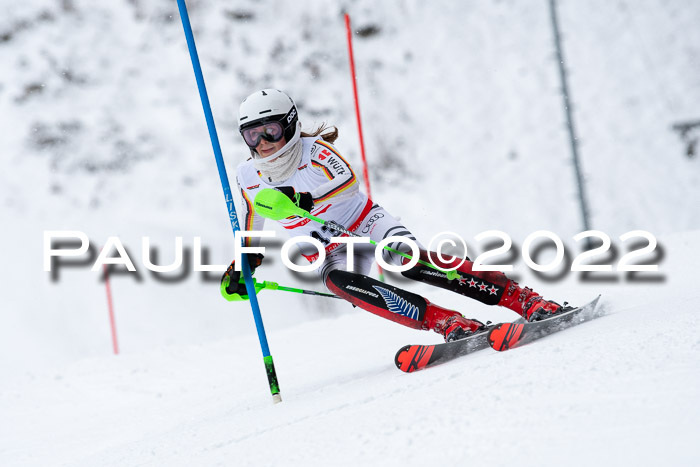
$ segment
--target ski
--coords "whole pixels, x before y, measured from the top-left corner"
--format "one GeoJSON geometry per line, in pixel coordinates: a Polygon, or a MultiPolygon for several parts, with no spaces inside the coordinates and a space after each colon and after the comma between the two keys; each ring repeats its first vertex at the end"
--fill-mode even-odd
{"type": "Polygon", "coordinates": [[[401,348],[397,353],[395,357],[395,364],[399,370],[409,373],[436,365],[476,351],[484,349],[489,347],[488,338],[489,331],[484,331],[456,341],[431,345],[407,345],[401,348]]]}
{"type": "Polygon", "coordinates": [[[491,347],[499,352],[523,345],[546,336],[577,325],[603,315],[603,310],[596,310],[600,295],[592,301],[582,306],[541,321],[518,323],[502,323],[497,325],[488,332],[488,342],[491,347]]]}

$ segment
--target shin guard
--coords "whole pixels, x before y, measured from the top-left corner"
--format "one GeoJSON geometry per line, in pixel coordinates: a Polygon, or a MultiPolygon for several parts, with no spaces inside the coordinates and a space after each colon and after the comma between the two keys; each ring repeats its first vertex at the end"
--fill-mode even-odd
{"type": "Polygon", "coordinates": [[[481,322],[464,318],[460,313],[436,305],[421,296],[376,280],[360,274],[339,270],[334,270],[329,273],[326,284],[331,291],[342,298],[359,307],[382,317],[415,329],[430,330],[437,332],[445,337],[448,330],[453,330],[458,326],[467,331],[473,331],[482,326],[481,322]]]}

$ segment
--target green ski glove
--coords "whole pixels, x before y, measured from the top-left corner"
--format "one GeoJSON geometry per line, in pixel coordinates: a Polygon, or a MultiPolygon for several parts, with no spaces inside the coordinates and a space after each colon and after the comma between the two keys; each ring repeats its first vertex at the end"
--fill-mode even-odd
{"type": "MultiPolygon", "coordinates": [[[[222,277],[220,287],[220,291],[223,297],[229,301],[241,301],[249,299],[243,276],[241,271],[235,271],[235,260],[233,260],[222,277]]],[[[247,256],[251,271],[252,276],[256,269],[262,262],[264,255],[257,253],[248,253],[247,256]]],[[[254,278],[256,293],[260,291],[265,286],[262,284],[258,284],[254,278]]]]}

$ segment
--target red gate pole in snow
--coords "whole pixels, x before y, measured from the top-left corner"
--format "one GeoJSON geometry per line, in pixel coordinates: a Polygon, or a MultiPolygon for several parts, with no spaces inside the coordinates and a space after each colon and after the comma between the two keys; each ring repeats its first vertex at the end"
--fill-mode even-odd
{"type": "Polygon", "coordinates": [[[109,319],[110,323],[112,341],[114,354],[117,355],[119,354],[119,350],[117,336],[115,320],[111,290],[110,285],[107,265],[103,263],[104,279],[105,283],[108,306],[109,319]]]}
{"type": "MultiPolygon", "coordinates": [[[[352,32],[350,22],[350,17],[347,13],[344,15],[346,28],[348,45],[349,59],[352,83],[354,96],[355,108],[357,122],[361,155],[363,163],[363,174],[367,195],[370,199],[372,198],[371,194],[370,183],[368,172],[368,166],[366,158],[361,121],[359,105],[359,100],[357,88],[353,49],[352,46],[352,32]]],[[[380,280],[384,281],[383,269],[377,264],[380,280]]]]}

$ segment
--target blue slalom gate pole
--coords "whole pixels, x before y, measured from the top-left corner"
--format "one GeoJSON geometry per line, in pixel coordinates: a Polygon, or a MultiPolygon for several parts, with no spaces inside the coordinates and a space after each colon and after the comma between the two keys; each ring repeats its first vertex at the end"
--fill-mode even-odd
{"type": "MultiPolygon", "coordinates": [[[[184,0],[177,0],[180,15],[201,100],[221,182],[234,235],[240,229],[234,201],[229,182],[210,105],[190,23],[186,5],[184,0]]],[[[270,352],[256,294],[255,288],[246,254],[241,256],[241,267],[259,338],[270,389],[273,397],[273,402],[281,402],[281,397],[273,360],[270,352]]]]}

